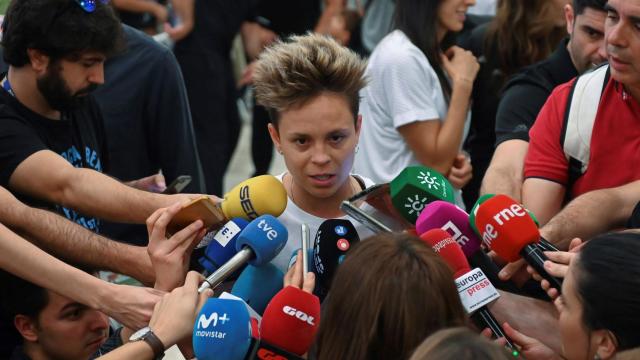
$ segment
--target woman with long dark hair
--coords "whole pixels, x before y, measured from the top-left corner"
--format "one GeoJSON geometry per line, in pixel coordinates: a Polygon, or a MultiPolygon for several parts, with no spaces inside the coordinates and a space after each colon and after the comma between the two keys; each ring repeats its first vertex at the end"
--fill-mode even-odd
{"type": "MultiPolygon", "coordinates": [[[[587,242],[578,253],[560,253],[549,256],[557,261],[561,259],[569,263],[569,267],[556,273],[561,266],[547,262],[544,267],[557,276],[565,275],[561,294],[555,301],[559,314],[558,325],[562,339],[563,347],[562,357],[538,341],[517,331],[506,323],[504,327],[505,333],[515,342],[523,347],[522,352],[527,359],[566,359],[570,360],[593,359],[616,359],[616,353],[640,347],[640,335],[638,324],[640,317],[640,235],[629,233],[613,233],[599,236],[587,242]]],[[[553,297],[558,294],[550,293],[553,297]]]]}
{"type": "Polygon", "coordinates": [[[466,316],[455,286],[451,269],[432,249],[419,239],[409,235],[396,233],[377,235],[356,245],[338,269],[328,296],[323,304],[323,312],[315,347],[316,359],[321,360],[347,359],[354,360],[397,359],[408,359],[416,347],[429,335],[443,328],[461,326],[466,323],[466,316]]]}
{"type": "Polygon", "coordinates": [[[455,187],[460,188],[471,179],[471,166],[468,158],[461,153],[461,145],[466,133],[471,90],[479,65],[471,53],[455,46],[450,47],[453,34],[463,29],[467,8],[475,4],[475,0],[396,0],[395,29],[380,42],[371,55],[366,74],[371,82],[361,93],[362,133],[360,139],[360,151],[356,156],[355,167],[356,171],[378,183],[388,182],[409,165],[424,164],[446,175],[455,187]]]}

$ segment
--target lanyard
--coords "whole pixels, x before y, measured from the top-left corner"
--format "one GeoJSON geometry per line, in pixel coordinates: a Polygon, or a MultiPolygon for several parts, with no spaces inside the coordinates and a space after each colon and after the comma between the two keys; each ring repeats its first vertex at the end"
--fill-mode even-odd
{"type": "Polygon", "coordinates": [[[13,90],[12,89],[11,85],[9,81],[8,76],[4,78],[6,79],[2,85],[3,89],[7,91],[8,93],[14,97],[15,97],[15,94],[13,90]]]}

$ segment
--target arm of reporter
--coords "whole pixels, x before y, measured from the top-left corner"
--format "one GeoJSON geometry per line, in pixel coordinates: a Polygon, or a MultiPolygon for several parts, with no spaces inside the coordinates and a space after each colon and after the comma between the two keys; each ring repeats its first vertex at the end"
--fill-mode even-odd
{"type": "Polygon", "coordinates": [[[498,300],[488,305],[491,311],[500,323],[508,322],[521,329],[525,329],[528,333],[537,338],[548,347],[556,351],[560,351],[562,347],[560,335],[558,331],[557,310],[552,303],[547,302],[498,290],[500,294],[498,300]]]}
{"type": "Polygon", "coordinates": [[[484,176],[480,191],[481,195],[488,194],[504,194],[509,196],[520,203],[522,197],[521,195],[523,180],[523,171],[525,158],[528,147],[528,142],[520,140],[509,140],[499,144],[495,151],[490,164],[484,176]]]}
{"type": "Polygon", "coordinates": [[[619,187],[597,190],[586,193],[576,198],[546,224],[541,230],[541,235],[562,249],[566,249],[570,240],[576,237],[584,239],[589,239],[596,235],[609,231],[615,228],[623,226],[640,200],[640,180],[619,187]]]}
{"type": "Polygon", "coordinates": [[[117,222],[143,223],[149,215],[159,208],[168,206],[179,201],[186,201],[191,197],[187,194],[164,195],[141,191],[130,187],[102,173],[87,168],[76,168],[58,154],[48,150],[41,150],[31,155],[20,164],[11,175],[9,183],[11,189],[37,198],[44,199],[50,202],[74,209],[85,214],[117,222]]]}
{"type": "Polygon", "coordinates": [[[521,352],[525,358],[533,360],[566,360],[558,354],[562,353],[561,349],[552,349],[538,339],[524,334],[512,327],[509,323],[505,322],[503,328],[507,336],[521,348],[521,352]]]}
{"type": "Polygon", "coordinates": [[[80,270],[66,264],[43,251],[14,233],[0,223],[0,267],[11,273],[35,284],[54,291],[105,313],[131,328],[139,328],[145,326],[149,319],[154,305],[159,300],[161,292],[153,289],[111,284],[103,281],[80,270]]]}
{"type": "MultiPolygon", "coordinates": [[[[201,294],[198,293],[198,285],[204,278],[196,272],[189,272],[184,282],[184,286],[175,289],[170,293],[165,295],[155,306],[149,326],[162,343],[165,350],[191,335],[197,314],[208,298],[213,295],[213,291],[209,289],[201,294]]],[[[144,342],[138,341],[128,343],[98,359],[104,360],[139,359],[154,359],[152,348],[144,342]]]]}
{"type": "Polygon", "coordinates": [[[148,218],[146,223],[149,236],[149,244],[147,248],[155,273],[156,282],[154,287],[159,290],[170,291],[179,286],[182,286],[187,273],[192,251],[205,234],[206,229],[203,229],[203,222],[199,219],[167,239],[166,228],[172,219],[182,208],[179,202],[167,208],[163,208],[159,209],[148,218]]]}
{"type": "Polygon", "coordinates": [[[154,280],[152,265],[144,247],[134,246],[109,239],[88,230],[50,211],[30,207],[22,203],[4,188],[0,187],[0,203],[4,204],[0,209],[0,221],[47,252],[65,261],[85,266],[92,269],[107,270],[128,275],[146,284],[152,284],[154,280]]]}
{"type": "Polygon", "coordinates": [[[135,180],[123,183],[139,190],[147,191],[157,193],[163,192],[166,188],[166,182],[163,174],[159,172],[159,173],[135,180]]]}
{"type": "Polygon", "coordinates": [[[556,182],[540,178],[528,178],[523,182],[522,195],[522,203],[526,208],[535,214],[541,225],[545,224],[561,210],[563,201],[565,196],[565,186],[556,182]]]}

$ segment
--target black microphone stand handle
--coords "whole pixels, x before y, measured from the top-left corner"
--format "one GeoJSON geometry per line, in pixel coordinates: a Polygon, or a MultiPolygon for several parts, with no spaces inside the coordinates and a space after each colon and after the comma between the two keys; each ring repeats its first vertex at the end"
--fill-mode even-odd
{"type": "Polygon", "coordinates": [[[560,295],[562,286],[562,280],[558,278],[551,276],[544,268],[544,262],[549,259],[543,254],[541,249],[537,245],[531,244],[524,247],[520,253],[527,263],[534,268],[539,275],[543,278],[549,282],[551,286],[557,290],[560,295]]]}

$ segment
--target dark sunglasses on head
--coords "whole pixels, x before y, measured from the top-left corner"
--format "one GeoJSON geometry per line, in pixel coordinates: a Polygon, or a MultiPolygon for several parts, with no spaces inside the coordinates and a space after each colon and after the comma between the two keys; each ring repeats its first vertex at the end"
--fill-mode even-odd
{"type": "Polygon", "coordinates": [[[96,8],[96,2],[99,1],[103,3],[103,4],[107,4],[110,0],[74,0],[85,12],[90,13],[94,12],[96,8]]]}

